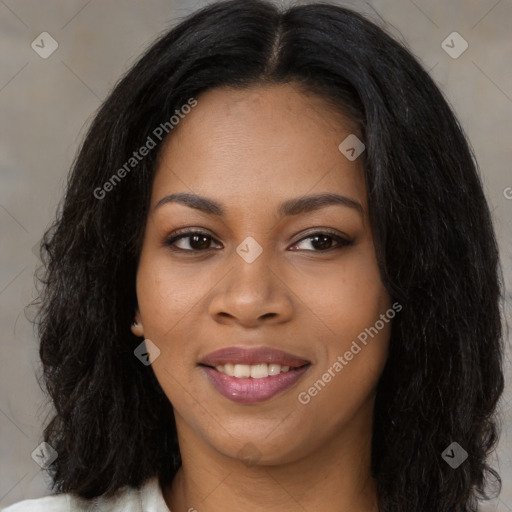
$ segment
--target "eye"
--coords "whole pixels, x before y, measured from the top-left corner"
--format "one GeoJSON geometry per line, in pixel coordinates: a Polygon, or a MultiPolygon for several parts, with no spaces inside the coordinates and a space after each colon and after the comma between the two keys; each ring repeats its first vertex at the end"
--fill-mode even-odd
{"type": "Polygon", "coordinates": [[[310,246],[314,247],[313,252],[325,252],[342,248],[354,244],[349,239],[331,231],[317,231],[300,240],[292,247],[298,247],[302,242],[310,240],[310,246]],[[333,241],[335,245],[333,246],[333,241]]]}
{"type": "Polygon", "coordinates": [[[165,245],[170,247],[173,251],[192,252],[205,252],[211,249],[210,244],[214,240],[212,236],[204,232],[198,231],[188,231],[168,237],[164,242],[165,245]],[[178,241],[181,245],[181,247],[177,246],[178,241]]]}
{"type": "MultiPolygon", "coordinates": [[[[164,244],[177,252],[205,252],[212,249],[211,244],[215,239],[206,232],[198,231],[188,231],[175,234],[165,240],[164,244]]],[[[330,231],[316,231],[296,242],[292,247],[299,247],[299,245],[309,240],[314,252],[325,252],[342,248],[353,244],[353,242],[337,233],[330,231]]],[[[312,251],[306,248],[307,251],[312,251]]]]}

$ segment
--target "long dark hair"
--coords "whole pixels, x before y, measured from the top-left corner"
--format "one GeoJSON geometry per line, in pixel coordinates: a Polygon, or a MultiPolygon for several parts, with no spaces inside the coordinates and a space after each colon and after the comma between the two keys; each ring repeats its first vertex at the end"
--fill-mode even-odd
{"type": "Polygon", "coordinates": [[[133,355],[141,341],[130,330],[136,304],[135,277],[160,141],[170,127],[169,119],[205,90],[223,85],[241,88],[266,83],[294,83],[322,98],[357,123],[366,146],[364,164],[371,223],[381,275],[390,295],[404,307],[394,320],[389,357],[377,389],[372,446],[372,472],[377,481],[380,512],[464,512],[477,510],[477,499],[486,497],[488,483],[502,484],[497,472],[486,463],[499,438],[495,408],[503,389],[503,343],[499,304],[502,290],[497,245],[476,164],[464,134],[442,93],[409,51],[361,14],[325,2],[294,6],[282,11],[271,3],[255,0],[217,2],[198,11],[158,39],[115,87],[95,117],[76,159],[55,221],[45,234],[41,247],[44,264],[38,321],[44,382],[56,410],[43,435],[59,455],[49,467],[55,493],[68,492],[90,499],[100,495],[111,496],[123,485],[138,487],[157,474],[161,485],[170,483],[181,463],[172,407],[151,370],[133,355]],[[443,459],[442,453],[454,441],[470,455],[456,470],[443,459]],[[156,147],[135,165],[127,164],[135,151],[147,144],[149,136],[156,147]]]}

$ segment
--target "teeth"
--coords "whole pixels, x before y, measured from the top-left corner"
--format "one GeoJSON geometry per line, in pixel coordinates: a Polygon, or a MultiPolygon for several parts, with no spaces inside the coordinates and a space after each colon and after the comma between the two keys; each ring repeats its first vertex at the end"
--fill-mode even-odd
{"type": "Polygon", "coordinates": [[[246,378],[250,377],[251,369],[252,368],[248,365],[236,364],[234,366],[234,376],[240,378],[246,378]]]}
{"type": "Polygon", "coordinates": [[[262,378],[267,377],[269,373],[268,366],[267,364],[260,364],[256,365],[251,365],[250,368],[250,376],[253,378],[262,378]]]}
{"type": "Polygon", "coordinates": [[[267,376],[277,375],[282,372],[287,372],[290,370],[290,366],[282,366],[278,364],[265,364],[267,363],[253,365],[233,364],[228,363],[228,364],[216,366],[218,371],[237,378],[246,378],[250,377],[255,379],[269,377],[267,376]]]}
{"type": "MultiPolygon", "coordinates": [[[[271,375],[276,375],[280,373],[281,369],[281,365],[277,364],[269,364],[268,367],[268,374],[271,375]]],[[[286,368],[288,367],[283,367],[286,368]]]]}

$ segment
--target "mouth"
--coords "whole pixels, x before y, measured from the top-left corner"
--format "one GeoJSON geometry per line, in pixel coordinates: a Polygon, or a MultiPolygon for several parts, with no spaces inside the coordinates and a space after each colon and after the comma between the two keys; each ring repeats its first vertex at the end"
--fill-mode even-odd
{"type": "Polygon", "coordinates": [[[301,378],[311,365],[311,362],[298,356],[268,347],[230,347],[216,351],[206,356],[198,364],[206,374],[210,382],[219,393],[232,401],[243,403],[253,403],[262,402],[269,399],[294,385],[301,378]]]}

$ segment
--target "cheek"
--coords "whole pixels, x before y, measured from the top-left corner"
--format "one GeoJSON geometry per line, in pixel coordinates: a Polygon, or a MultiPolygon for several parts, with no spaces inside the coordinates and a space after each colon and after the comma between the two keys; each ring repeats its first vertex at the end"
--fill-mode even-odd
{"type": "Polygon", "coordinates": [[[392,318],[391,301],[379,278],[372,280],[368,274],[367,279],[347,279],[344,286],[332,292],[331,301],[325,301],[325,313],[321,315],[325,337],[318,342],[322,347],[320,359],[314,373],[298,390],[297,400],[307,413],[307,418],[304,422],[304,428],[308,429],[311,439],[321,441],[320,432],[333,434],[351,419],[364,404],[368,405],[387,360],[392,318]]]}
{"type": "Polygon", "coordinates": [[[201,299],[207,291],[209,283],[204,283],[197,275],[193,276],[170,266],[168,258],[158,255],[149,258],[142,255],[137,275],[137,294],[139,306],[144,327],[144,336],[163,340],[168,332],[181,320],[186,316],[201,299]]]}
{"type": "Polygon", "coordinates": [[[330,360],[341,354],[348,364],[342,370],[351,384],[359,386],[368,391],[378,378],[387,358],[388,348],[392,318],[385,313],[391,309],[391,299],[382,282],[376,261],[373,256],[362,258],[354,266],[354,270],[347,278],[340,300],[335,328],[335,332],[340,334],[338,341],[330,347],[330,360]]]}
{"type": "Polygon", "coordinates": [[[301,391],[306,393],[301,403],[311,401],[312,418],[325,418],[325,410],[329,409],[333,428],[356,410],[368,397],[377,383],[387,358],[392,318],[394,314],[386,316],[391,307],[391,299],[381,280],[380,272],[372,248],[363,245],[344,257],[343,263],[331,268],[329,272],[317,273],[314,280],[304,278],[302,284],[311,321],[317,332],[317,344],[318,366],[312,378],[301,387],[301,391]]]}
{"type": "Polygon", "coordinates": [[[201,280],[193,278],[170,267],[169,258],[155,251],[142,253],[137,275],[137,293],[138,303],[144,329],[144,337],[155,343],[160,351],[159,356],[152,362],[152,368],[159,383],[174,407],[183,408],[193,406],[194,402],[188,393],[183,393],[183,389],[192,389],[194,381],[192,372],[194,371],[190,363],[194,358],[194,346],[188,321],[193,314],[195,306],[208,289],[201,285],[201,280]]]}
{"type": "Polygon", "coordinates": [[[381,280],[380,272],[372,248],[362,244],[358,248],[345,255],[340,264],[327,266],[322,270],[315,271],[314,275],[302,272],[288,278],[298,285],[297,293],[303,300],[305,313],[311,317],[311,322],[327,336],[328,345],[336,345],[340,349],[353,339],[366,328],[372,326],[379,317],[383,313],[390,307],[390,297],[381,280]]]}
{"type": "Polygon", "coordinates": [[[171,261],[165,251],[149,250],[142,253],[137,274],[137,291],[138,303],[144,329],[144,337],[155,343],[160,351],[159,355],[152,364],[154,372],[163,389],[174,405],[193,405],[197,402],[191,397],[201,395],[195,392],[191,395],[183,393],[183,389],[193,390],[200,370],[196,366],[198,348],[196,339],[204,339],[210,334],[204,331],[203,323],[195,321],[200,307],[212,286],[211,271],[205,270],[201,273],[191,265],[181,265],[171,261]]]}

